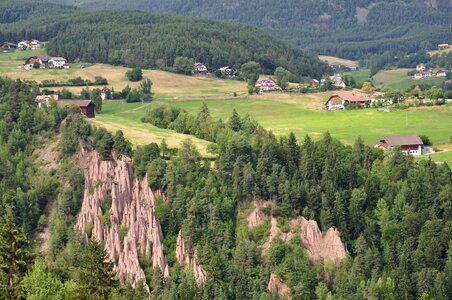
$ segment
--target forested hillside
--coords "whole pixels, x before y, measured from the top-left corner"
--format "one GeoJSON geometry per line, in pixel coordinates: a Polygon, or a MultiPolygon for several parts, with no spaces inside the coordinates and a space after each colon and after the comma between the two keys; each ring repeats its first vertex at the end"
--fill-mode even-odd
{"type": "Polygon", "coordinates": [[[298,75],[319,78],[329,70],[327,65],[308,53],[276,39],[260,30],[249,26],[177,16],[134,11],[105,11],[99,12],[81,11],[72,13],[42,16],[37,14],[25,20],[0,26],[0,41],[18,41],[24,38],[37,38],[43,40],[49,40],[48,51],[50,55],[63,56],[72,61],[77,59],[88,62],[107,63],[116,65],[152,67],[157,65],[164,66],[172,66],[177,56],[187,57],[205,63],[210,69],[228,65],[238,70],[243,63],[250,61],[257,61],[265,72],[273,73],[277,66],[281,66],[298,75]]]}
{"type": "MultiPolygon", "coordinates": [[[[398,151],[386,157],[381,150],[367,147],[358,139],[354,146],[345,146],[326,133],[317,143],[308,137],[298,142],[293,135],[277,138],[247,116],[240,116],[234,111],[227,122],[213,119],[205,105],[196,116],[169,106],[157,107],[148,112],[143,121],[212,141],[215,164],[201,157],[192,143],[186,141],[179,151],[154,143],[132,150],[120,131],[114,134],[89,125],[75,109],[65,110],[54,105],[46,109],[38,109],[32,99],[37,90],[19,81],[0,79],[1,212],[0,225],[0,291],[11,299],[26,297],[30,299],[148,299],[147,286],[152,299],[277,299],[289,295],[294,299],[451,299],[452,257],[451,231],[452,173],[446,164],[437,165],[431,161],[416,161],[398,151]],[[297,222],[308,222],[300,216],[319,224],[323,231],[335,227],[348,252],[334,263],[329,258],[315,259],[292,226],[297,222]],[[139,232],[148,232],[146,228],[135,226],[151,215],[153,230],[162,229],[153,240],[152,251],[127,252],[118,256],[104,250],[127,251],[139,232]],[[113,264],[128,265],[138,269],[142,279],[135,289],[119,282],[113,270],[113,264]],[[132,186],[126,184],[137,180],[143,192],[132,197],[142,205],[151,198],[153,205],[146,210],[127,207],[132,186]],[[255,210],[256,219],[247,218],[253,207],[250,200],[266,199],[269,207],[255,210]],[[37,232],[47,231],[45,248],[36,237],[37,232]],[[273,293],[268,290],[269,280],[281,289],[273,293]],[[193,265],[185,263],[183,255],[197,259],[193,265]],[[92,222],[85,217],[95,202],[92,222]],[[141,218],[130,220],[130,213],[144,213],[141,218]],[[103,232],[117,237],[102,241],[103,232]],[[44,259],[34,254],[41,248],[44,259]],[[161,264],[154,261],[159,250],[161,264]],[[137,177],[115,177],[123,173],[137,177]],[[83,237],[99,240],[87,243],[83,237]],[[279,226],[275,234],[273,221],[279,226]]],[[[140,237],[146,242],[150,237],[146,234],[140,237]]]]}
{"type": "Polygon", "coordinates": [[[437,43],[452,41],[451,21],[452,3],[448,0],[423,1],[425,0],[407,1],[364,0],[356,1],[301,0],[281,1],[263,0],[255,1],[237,0],[233,1],[213,0],[140,0],[132,1],[110,0],[48,0],[55,2],[78,5],[82,7],[98,9],[107,9],[116,8],[171,12],[186,15],[190,15],[222,20],[229,20],[254,25],[265,30],[273,35],[284,39],[299,47],[313,50],[322,54],[332,54],[343,57],[357,59],[368,53],[381,53],[388,49],[414,53],[420,49],[433,48],[437,43]]]}

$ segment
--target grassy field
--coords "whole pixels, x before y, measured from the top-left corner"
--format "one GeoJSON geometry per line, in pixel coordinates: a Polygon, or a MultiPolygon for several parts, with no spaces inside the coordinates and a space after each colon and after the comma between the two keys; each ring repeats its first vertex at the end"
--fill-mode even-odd
{"type": "MultiPolygon", "coordinates": [[[[94,80],[95,76],[101,76],[107,78],[110,87],[111,86],[116,90],[121,90],[127,85],[134,87],[138,86],[140,82],[131,82],[126,79],[125,74],[129,69],[124,67],[99,64],[83,67],[79,64],[71,64],[71,69],[50,69],[24,70],[20,68],[26,58],[34,54],[45,54],[45,49],[30,51],[19,51],[8,53],[0,53],[0,75],[27,80],[33,80],[39,82],[43,80],[55,80],[62,81],[80,76],[84,79],[94,80]]],[[[235,93],[240,94],[247,92],[246,83],[232,80],[220,80],[215,78],[197,77],[187,76],[156,70],[143,70],[143,77],[153,80],[153,87],[154,97],[161,98],[171,97],[175,98],[184,97],[223,97],[229,94],[235,93]]],[[[80,92],[83,87],[68,87],[68,89],[74,92],[80,92]]]]}
{"type": "Polygon", "coordinates": [[[451,168],[452,166],[452,151],[446,151],[444,152],[440,152],[425,156],[422,158],[430,157],[433,161],[438,162],[446,162],[451,168]]]}
{"type": "Polygon", "coordinates": [[[356,82],[357,84],[361,84],[370,78],[370,70],[358,70],[356,71],[344,72],[344,76],[349,76],[353,78],[356,82]]]}
{"type": "Polygon", "coordinates": [[[320,55],[319,58],[320,60],[325,61],[330,65],[334,63],[339,63],[344,65],[353,66],[357,66],[358,64],[356,61],[350,60],[332,56],[328,56],[320,55]]]}
{"type": "Polygon", "coordinates": [[[92,119],[90,120],[93,124],[102,126],[113,133],[118,130],[122,130],[127,138],[135,145],[142,145],[154,142],[159,144],[164,138],[170,147],[179,147],[184,140],[190,139],[197,145],[198,149],[202,155],[207,156],[206,146],[210,143],[188,135],[180,134],[170,130],[161,129],[149,124],[141,122],[141,118],[144,114],[147,108],[148,108],[156,103],[127,103],[120,101],[105,102],[102,113],[96,115],[96,119],[92,119]]]}
{"type": "Polygon", "coordinates": [[[409,89],[412,85],[426,84],[430,84],[434,85],[439,86],[444,82],[445,78],[443,77],[435,77],[418,80],[413,79],[406,73],[413,70],[411,69],[397,69],[395,70],[386,70],[378,72],[373,78],[374,79],[374,83],[377,87],[381,87],[386,86],[398,89],[404,90],[409,89]]]}
{"type": "MultiPolygon", "coordinates": [[[[159,139],[164,132],[140,121],[147,108],[164,103],[168,103],[186,110],[192,113],[197,113],[204,102],[208,106],[213,117],[227,120],[234,108],[242,115],[248,113],[267,129],[272,130],[275,134],[284,135],[293,131],[299,139],[308,134],[315,139],[319,138],[324,132],[329,131],[335,137],[348,144],[352,144],[357,137],[361,136],[366,143],[373,142],[386,135],[410,134],[427,135],[433,143],[447,143],[450,139],[452,124],[452,106],[446,106],[439,108],[427,108],[406,110],[387,113],[373,109],[329,112],[319,110],[329,94],[316,94],[312,95],[273,95],[255,96],[244,98],[233,98],[218,100],[160,100],[145,104],[129,104],[121,102],[110,104],[106,104],[103,112],[97,116],[97,122],[107,127],[117,129],[121,126],[126,129],[125,133],[133,142],[144,143],[148,137],[140,135],[144,132],[151,135],[151,139],[159,139]],[[140,134],[136,135],[135,130],[139,130],[140,134]]],[[[174,137],[174,143],[180,142],[181,137],[174,137]]]]}
{"type": "Polygon", "coordinates": [[[428,53],[431,57],[432,56],[436,54],[440,54],[452,52],[452,48],[448,48],[450,49],[438,50],[429,51],[428,53]]]}

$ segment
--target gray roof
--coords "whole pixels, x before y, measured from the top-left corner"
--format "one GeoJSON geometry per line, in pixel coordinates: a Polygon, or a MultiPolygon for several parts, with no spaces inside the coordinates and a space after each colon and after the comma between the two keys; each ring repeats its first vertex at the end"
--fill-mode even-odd
{"type": "Polygon", "coordinates": [[[416,135],[402,135],[398,136],[388,136],[384,137],[384,141],[390,146],[414,145],[423,145],[423,143],[421,139],[416,135]]]}

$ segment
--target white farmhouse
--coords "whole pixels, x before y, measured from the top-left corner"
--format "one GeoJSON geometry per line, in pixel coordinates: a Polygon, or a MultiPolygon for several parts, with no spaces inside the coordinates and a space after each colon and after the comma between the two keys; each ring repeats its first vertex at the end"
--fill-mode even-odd
{"type": "Polygon", "coordinates": [[[66,64],[66,59],[62,57],[53,57],[49,59],[48,63],[49,67],[58,68],[63,68],[66,64]]]}

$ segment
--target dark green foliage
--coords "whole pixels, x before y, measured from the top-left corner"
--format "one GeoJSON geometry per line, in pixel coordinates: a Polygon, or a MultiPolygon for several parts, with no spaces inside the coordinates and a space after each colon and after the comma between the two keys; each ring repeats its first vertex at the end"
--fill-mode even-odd
{"type": "Polygon", "coordinates": [[[213,69],[228,65],[236,69],[246,62],[254,60],[260,64],[264,72],[273,73],[276,67],[281,66],[298,75],[320,77],[329,71],[328,66],[310,54],[280,41],[257,29],[248,26],[169,15],[155,14],[133,11],[103,11],[87,12],[43,16],[39,15],[21,22],[0,26],[0,40],[19,40],[24,38],[23,32],[42,40],[50,40],[47,48],[49,55],[65,56],[70,62],[78,59],[88,62],[107,63],[132,67],[155,67],[163,60],[166,66],[173,66],[175,71],[189,74],[193,68],[192,61],[201,61],[213,69]],[[183,64],[176,57],[185,57],[183,64]]]}
{"type": "Polygon", "coordinates": [[[240,71],[241,76],[248,84],[248,86],[254,86],[258,79],[260,74],[262,71],[260,66],[259,63],[258,63],[254,61],[250,61],[242,65],[240,71]]]}
{"type": "Polygon", "coordinates": [[[103,246],[96,241],[90,241],[88,243],[86,252],[82,258],[81,272],[80,274],[79,283],[83,292],[84,299],[109,299],[113,289],[119,286],[119,282],[113,269],[113,263],[108,260],[108,256],[103,246]]]}
{"type": "Polygon", "coordinates": [[[225,4],[223,0],[191,0],[187,1],[173,0],[141,0],[126,2],[119,0],[91,0],[87,1],[65,0],[54,0],[54,2],[75,4],[88,8],[124,8],[166,12],[240,22],[256,26],[299,47],[306,48],[322,54],[332,54],[337,56],[358,59],[369,53],[382,53],[388,50],[397,49],[401,51],[412,53],[422,49],[435,49],[437,44],[452,40],[452,33],[449,28],[451,3],[447,0],[431,1],[414,1],[410,0],[392,1],[361,0],[357,1],[349,1],[345,0],[333,1],[324,0],[316,1],[307,0],[285,1],[260,0],[256,1],[238,0],[232,5],[225,4]]]}
{"type": "Polygon", "coordinates": [[[143,76],[143,74],[141,68],[137,68],[139,67],[135,68],[126,72],[126,76],[129,80],[133,82],[142,80],[143,76]]]}
{"type": "Polygon", "coordinates": [[[33,256],[29,249],[29,242],[23,230],[14,224],[12,214],[9,209],[0,227],[0,294],[3,299],[23,299],[24,296],[21,282],[31,264],[32,264],[33,256]]]}
{"type": "Polygon", "coordinates": [[[179,56],[175,58],[173,66],[176,72],[179,73],[187,75],[191,75],[194,65],[194,60],[186,57],[184,57],[179,56]]]}
{"type": "Polygon", "coordinates": [[[133,160],[134,170],[136,175],[141,178],[144,176],[147,169],[148,164],[160,156],[160,151],[159,147],[156,143],[152,143],[147,145],[137,147],[133,154],[133,160]]]}
{"type": "Polygon", "coordinates": [[[132,154],[132,147],[130,142],[124,138],[124,133],[120,130],[118,130],[115,134],[114,138],[113,139],[113,149],[119,157],[123,155],[127,156],[131,156],[132,154]]]}
{"type": "Polygon", "coordinates": [[[102,108],[102,104],[103,102],[101,97],[101,93],[100,89],[96,88],[97,89],[93,89],[90,94],[90,98],[88,99],[92,100],[96,107],[95,108],[95,109],[97,113],[101,112],[102,108]]]}

